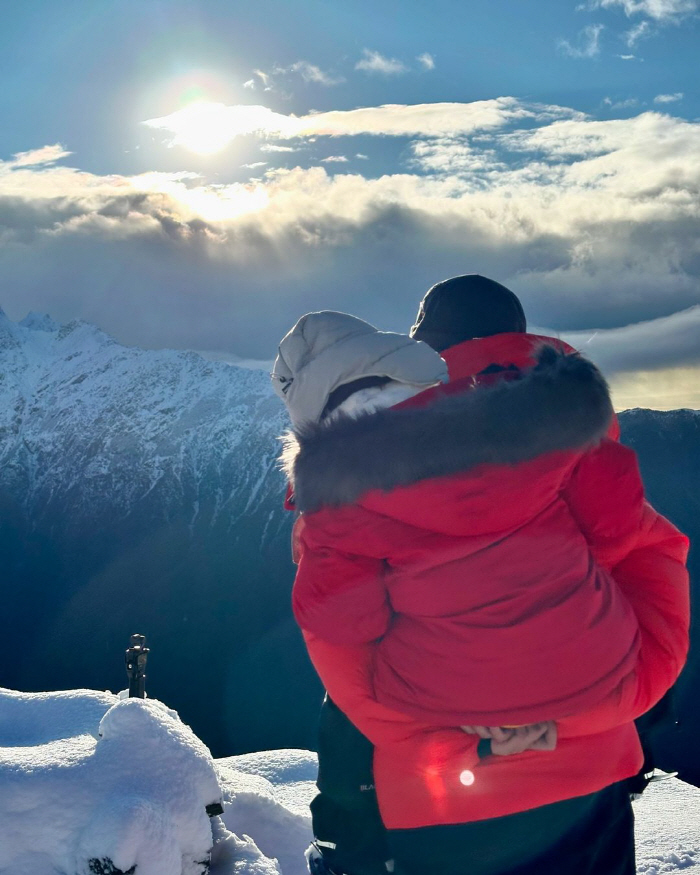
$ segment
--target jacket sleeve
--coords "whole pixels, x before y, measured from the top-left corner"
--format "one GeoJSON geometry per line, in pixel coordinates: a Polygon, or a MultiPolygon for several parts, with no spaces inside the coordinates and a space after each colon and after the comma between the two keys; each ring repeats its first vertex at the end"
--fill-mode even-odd
{"type": "Polygon", "coordinates": [[[319,513],[302,517],[303,523],[296,532],[296,557],[298,565],[292,596],[292,604],[295,617],[301,629],[340,644],[360,644],[380,639],[387,630],[392,613],[385,585],[387,564],[383,559],[337,548],[333,532],[326,524],[328,515],[319,513]]]}
{"type": "Polygon", "coordinates": [[[634,452],[612,441],[604,441],[597,449],[585,455],[572,477],[565,494],[568,505],[587,539],[596,560],[611,570],[612,576],[636,615],[640,631],[640,652],[635,670],[597,707],[583,714],[563,719],[558,723],[562,736],[595,733],[635,719],[652,707],[675,682],[685,662],[689,641],[689,581],[686,566],[688,539],[646,502],[634,452]]]}
{"type": "Polygon", "coordinates": [[[477,751],[479,738],[465,733],[457,728],[440,728],[419,722],[408,716],[384,706],[374,699],[372,679],[374,645],[340,645],[326,641],[309,632],[303,632],[304,638],[313,665],[332,699],[357,728],[378,748],[394,748],[400,744],[402,750],[411,750],[411,756],[415,756],[426,747],[433,748],[440,744],[459,751],[461,761],[466,768],[477,765],[480,759],[477,751]]]}

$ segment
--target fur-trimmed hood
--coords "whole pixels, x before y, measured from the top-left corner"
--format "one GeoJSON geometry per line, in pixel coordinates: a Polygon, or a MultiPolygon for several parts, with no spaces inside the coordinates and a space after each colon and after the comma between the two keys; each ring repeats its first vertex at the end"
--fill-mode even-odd
{"type": "Polygon", "coordinates": [[[356,502],[364,493],[374,489],[387,491],[431,478],[464,473],[483,464],[512,465],[555,451],[583,450],[604,438],[614,414],[606,381],[594,365],[579,355],[565,355],[548,345],[537,353],[537,364],[519,380],[505,381],[457,394],[439,396],[427,406],[383,410],[354,419],[344,417],[331,422],[305,426],[285,436],[282,465],[292,485],[298,510],[310,512],[329,506],[342,506],[356,502]]]}

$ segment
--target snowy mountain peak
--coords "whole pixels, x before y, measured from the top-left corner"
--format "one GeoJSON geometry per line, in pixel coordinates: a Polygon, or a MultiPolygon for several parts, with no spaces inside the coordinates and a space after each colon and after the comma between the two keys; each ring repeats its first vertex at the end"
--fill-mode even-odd
{"type": "Polygon", "coordinates": [[[205,360],[198,353],[169,350],[146,350],[124,346],[94,325],[77,319],[60,326],[46,314],[32,312],[17,325],[3,315],[0,321],[0,429],[0,487],[22,496],[22,504],[36,513],[41,506],[55,505],[61,496],[72,504],[67,519],[77,526],[84,515],[106,506],[128,515],[143,498],[161,496],[161,513],[186,505],[193,520],[208,506],[213,519],[227,506],[252,509],[264,495],[281,490],[280,475],[274,464],[278,449],[276,438],[286,426],[282,408],[272,393],[266,374],[205,360]]]}
{"type": "Polygon", "coordinates": [[[75,319],[58,327],[58,340],[62,341],[71,336],[73,342],[77,342],[81,344],[85,344],[89,341],[91,344],[99,346],[117,344],[117,341],[112,337],[93,324],[79,319],[75,319]]]}
{"type": "Polygon", "coordinates": [[[18,342],[16,336],[16,326],[7,316],[4,311],[0,307],[0,354],[8,350],[13,349],[18,347],[18,342]]]}
{"type": "Polygon", "coordinates": [[[34,331],[39,331],[52,333],[60,330],[60,325],[53,320],[48,314],[31,311],[17,324],[22,327],[34,331]]]}

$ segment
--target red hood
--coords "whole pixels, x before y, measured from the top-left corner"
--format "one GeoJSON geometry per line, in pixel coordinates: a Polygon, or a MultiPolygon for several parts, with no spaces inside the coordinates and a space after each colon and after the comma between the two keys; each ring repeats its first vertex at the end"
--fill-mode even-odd
{"type": "MultiPolygon", "coordinates": [[[[504,333],[488,337],[471,340],[444,350],[441,355],[448,365],[450,383],[458,382],[464,387],[465,381],[481,373],[491,365],[497,365],[506,368],[513,366],[521,370],[529,368],[535,364],[537,351],[544,345],[551,346],[567,354],[576,354],[576,350],[563,340],[546,336],[523,333],[504,333]]],[[[617,441],[620,437],[620,430],[617,418],[614,414],[606,437],[617,441]]]]}
{"type": "Polygon", "coordinates": [[[441,355],[448,365],[450,381],[458,380],[478,374],[493,364],[505,367],[512,365],[520,369],[530,368],[535,364],[537,350],[544,345],[552,346],[562,352],[569,354],[576,352],[573,348],[559,339],[523,333],[503,333],[487,337],[467,341],[444,350],[441,355]]]}
{"type": "MultiPolygon", "coordinates": [[[[409,524],[451,535],[472,534],[492,535],[496,531],[513,528],[553,501],[580,457],[578,452],[561,452],[554,455],[548,454],[516,466],[501,467],[485,466],[457,477],[442,477],[439,490],[435,488],[435,481],[427,480],[386,493],[375,490],[366,494],[359,503],[369,509],[409,524]],[[464,513],[454,514],[455,507],[461,507],[464,513]]],[[[447,387],[436,387],[402,403],[399,407],[424,406],[438,395],[474,388],[474,378],[493,365],[508,369],[527,370],[536,364],[537,351],[545,345],[552,346],[567,354],[576,353],[572,347],[559,339],[524,333],[505,333],[463,342],[440,353],[448,364],[450,383],[447,387]]],[[[618,438],[619,428],[615,417],[608,437],[618,438]]]]}

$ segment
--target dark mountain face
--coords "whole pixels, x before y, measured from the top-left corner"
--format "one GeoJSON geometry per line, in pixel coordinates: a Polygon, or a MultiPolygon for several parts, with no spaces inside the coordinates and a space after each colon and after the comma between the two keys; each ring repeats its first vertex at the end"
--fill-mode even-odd
{"type": "MultiPolygon", "coordinates": [[[[15,326],[0,314],[0,570],[3,586],[3,609],[0,618],[0,685],[23,690],[86,688],[118,690],[126,686],[123,657],[130,633],[143,631],[151,645],[147,690],[176,709],[218,756],[276,747],[315,747],[316,719],[322,693],[291,615],[290,594],[294,571],[288,554],[292,515],[282,509],[284,482],[275,462],[286,421],[266,374],[209,362],[192,353],[152,352],[123,348],[93,327],[77,323],[60,327],[42,318],[15,326]]],[[[629,411],[620,416],[624,440],[638,451],[650,501],[700,544],[700,412],[629,411]]],[[[660,740],[661,764],[700,784],[700,658],[695,652],[679,686],[677,701],[684,727],[660,740]]],[[[696,590],[700,577],[698,548],[690,556],[696,590]]]]}
{"type": "Polygon", "coordinates": [[[690,537],[689,567],[691,582],[691,648],[688,663],[674,691],[672,701],[679,723],[677,730],[661,732],[655,744],[660,767],[680,771],[680,777],[700,787],[700,640],[700,411],[680,410],[665,412],[635,409],[620,414],[622,441],[637,451],[648,499],[657,510],[665,515],[690,537]]]}

